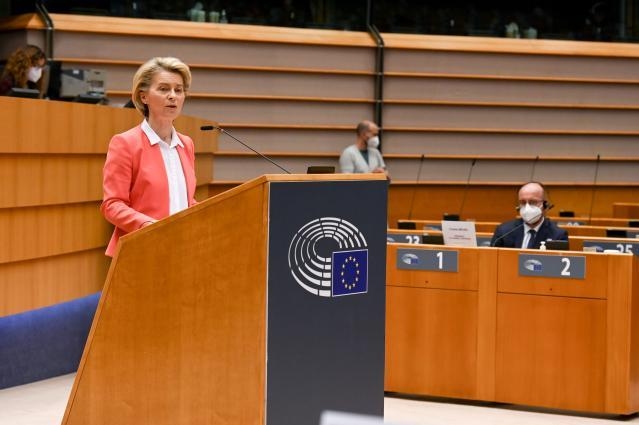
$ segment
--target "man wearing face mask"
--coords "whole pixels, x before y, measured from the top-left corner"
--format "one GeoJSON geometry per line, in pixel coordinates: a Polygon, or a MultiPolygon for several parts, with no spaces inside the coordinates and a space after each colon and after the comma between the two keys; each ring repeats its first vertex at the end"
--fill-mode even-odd
{"type": "Polygon", "coordinates": [[[46,57],[43,51],[39,47],[32,45],[28,45],[18,49],[9,56],[0,80],[0,95],[5,95],[9,93],[12,88],[28,88],[40,90],[39,84],[46,61],[46,57]]]}
{"type": "Polygon", "coordinates": [[[529,182],[521,187],[518,194],[519,204],[517,208],[521,218],[504,223],[498,226],[493,235],[490,246],[499,247],[530,249],[539,249],[541,241],[554,240],[569,240],[566,230],[560,228],[553,222],[544,216],[549,207],[542,184],[535,182],[529,182]]]}
{"type": "Polygon", "coordinates": [[[358,124],[357,129],[357,138],[356,143],[347,147],[342,153],[339,160],[340,168],[342,173],[383,173],[388,174],[381,153],[378,149],[379,143],[379,127],[372,121],[365,120],[358,124]]]}

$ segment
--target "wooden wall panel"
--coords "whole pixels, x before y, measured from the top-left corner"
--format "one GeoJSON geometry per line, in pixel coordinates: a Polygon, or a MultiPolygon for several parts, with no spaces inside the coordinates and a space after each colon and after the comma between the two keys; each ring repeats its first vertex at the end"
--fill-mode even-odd
{"type": "Polygon", "coordinates": [[[111,259],[103,254],[107,246],[103,246],[98,248],[61,255],[32,260],[7,263],[0,264],[0,317],[47,306],[85,296],[101,290],[111,259]]]}
{"type": "Polygon", "coordinates": [[[99,210],[100,202],[85,202],[85,203],[6,209],[0,210],[0,232],[3,236],[3,243],[0,247],[0,264],[74,252],[105,246],[113,228],[102,216],[99,210]]]}
{"type": "MultiPolygon", "coordinates": [[[[539,108],[531,107],[482,105],[478,106],[466,104],[450,106],[446,105],[388,104],[384,110],[385,125],[404,127],[487,129],[548,130],[578,130],[586,132],[609,131],[637,131],[638,127],[635,121],[636,111],[628,110],[553,108],[539,108]]],[[[534,147],[529,154],[535,154],[534,147]]]]}
{"type": "Polygon", "coordinates": [[[639,203],[627,202],[614,202],[613,205],[613,217],[622,218],[639,218],[639,203]]]}
{"type": "Polygon", "coordinates": [[[382,139],[384,154],[424,154],[427,161],[431,155],[457,155],[461,153],[468,155],[484,156],[489,152],[497,153],[502,156],[547,157],[571,157],[596,159],[598,153],[602,157],[639,157],[639,146],[636,142],[636,135],[603,134],[597,133],[569,134],[519,133],[502,133],[491,131],[478,133],[466,131],[384,131],[382,139]]]}
{"type": "MultiPolygon", "coordinates": [[[[276,152],[280,151],[306,153],[328,153],[336,156],[346,146],[355,142],[356,134],[356,125],[350,125],[343,128],[333,129],[320,127],[305,129],[259,127],[255,128],[233,127],[227,128],[238,138],[260,152],[276,152]]],[[[218,139],[218,152],[237,152],[245,148],[229,137],[222,134],[218,139]]]]}
{"type": "MultiPolygon", "coordinates": [[[[0,116],[0,123],[7,131],[6,142],[0,148],[0,178],[4,183],[0,191],[0,233],[3,243],[0,249],[0,315],[11,314],[68,300],[99,290],[104,282],[108,260],[103,253],[112,231],[112,226],[102,216],[99,210],[102,197],[102,170],[108,143],[112,135],[139,124],[141,117],[135,110],[72,103],[10,98],[0,98],[0,106],[5,113],[0,116]],[[34,116],[39,124],[34,126],[34,116]]],[[[205,121],[188,117],[180,117],[176,122],[177,130],[193,135],[196,143],[196,169],[199,183],[198,200],[206,199],[212,172],[212,152],[215,148],[217,133],[201,133],[199,128],[205,121]]]]}
{"type": "Polygon", "coordinates": [[[483,75],[566,78],[614,80],[636,80],[639,73],[639,61],[637,61],[637,46],[632,44],[616,45],[618,55],[612,56],[612,43],[587,43],[565,42],[554,40],[529,40],[525,43],[532,49],[541,45],[554,46],[555,52],[543,52],[537,48],[537,54],[521,51],[527,48],[519,40],[497,39],[481,39],[470,37],[412,36],[412,49],[396,47],[395,39],[400,38],[406,35],[384,33],[387,49],[385,54],[386,72],[403,72],[466,75],[483,75]],[[442,50],[432,49],[438,40],[450,41],[448,49],[442,50]],[[464,44],[470,41],[475,43],[478,48],[474,51],[464,50],[464,44]],[[498,51],[491,51],[487,43],[496,43],[498,51]]]}
{"type": "Polygon", "coordinates": [[[105,154],[36,154],[28,155],[0,154],[0,180],[14,183],[1,186],[0,191],[0,208],[19,207],[97,201],[102,199],[102,170],[105,158],[105,154]]]}
{"type": "MultiPolygon", "coordinates": [[[[175,56],[190,64],[205,64],[217,65],[224,64],[240,66],[300,67],[301,63],[305,68],[326,70],[337,69],[369,72],[374,66],[374,44],[366,33],[357,33],[358,38],[365,37],[370,44],[366,46],[314,44],[312,48],[307,44],[287,43],[267,43],[260,41],[216,40],[212,39],[187,37],[166,37],[159,34],[156,26],[156,36],[97,34],[86,31],[82,33],[67,32],[62,28],[56,26],[55,39],[56,53],[58,57],[83,59],[92,58],[108,61],[117,59],[122,60],[134,60],[143,62],[155,56],[175,56]],[[109,49],[104,49],[105,42],[109,45],[109,49]],[[153,46],[152,54],[148,46],[153,46]]],[[[317,39],[321,44],[323,32],[319,32],[317,39]]],[[[82,17],[101,21],[105,18],[82,17]]],[[[234,26],[229,25],[225,27],[233,32],[234,26]]]]}
{"type": "Polygon", "coordinates": [[[462,102],[494,102],[520,104],[526,104],[589,105],[631,106],[637,104],[636,100],[639,96],[639,87],[634,83],[624,83],[612,84],[603,82],[591,83],[577,81],[547,80],[492,78],[456,78],[426,75],[420,77],[394,76],[386,76],[384,84],[384,94],[388,99],[399,100],[418,100],[462,102]]]}
{"type": "Polygon", "coordinates": [[[365,117],[372,117],[373,109],[372,101],[366,100],[355,102],[335,101],[306,101],[269,99],[265,100],[255,99],[228,99],[224,101],[202,98],[190,98],[184,107],[185,114],[202,117],[218,122],[222,126],[233,124],[260,124],[283,125],[293,127],[301,125],[328,126],[355,125],[365,117]]]}
{"type": "MultiPolygon", "coordinates": [[[[519,184],[495,183],[491,185],[471,184],[466,191],[466,186],[462,184],[391,184],[389,192],[389,223],[395,225],[398,219],[431,219],[440,220],[444,213],[459,213],[465,196],[462,214],[462,218],[480,221],[502,221],[515,218],[516,214],[517,194],[519,187],[527,180],[522,180],[519,184]]],[[[564,184],[548,184],[546,188],[547,195],[554,207],[550,214],[557,215],[562,210],[574,211],[576,216],[589,216],[592,201],[592,217],[613,217],[613,204],[618,201],[630,201],[639,199],[639,186],[607,185],[596,186],[564,184]]]]}

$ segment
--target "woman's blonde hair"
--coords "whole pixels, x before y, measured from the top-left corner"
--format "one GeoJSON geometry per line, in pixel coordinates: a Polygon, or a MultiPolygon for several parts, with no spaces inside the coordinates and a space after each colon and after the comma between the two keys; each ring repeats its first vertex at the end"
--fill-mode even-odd
{"type": "Polygon", "coordinates": [[[134,75],[132,89],[132,100],[137,110],[148,118],[148,106],[143,103],[139,92],[146,91],[150,88],[154,75],[159,72],[164,71],[173,72],[181,75],[183,80],[185,93],[188,91],[191,83],[191,73],[189,67],[179,59],[172,57],[155,57],[142,65],[134,75]]]}

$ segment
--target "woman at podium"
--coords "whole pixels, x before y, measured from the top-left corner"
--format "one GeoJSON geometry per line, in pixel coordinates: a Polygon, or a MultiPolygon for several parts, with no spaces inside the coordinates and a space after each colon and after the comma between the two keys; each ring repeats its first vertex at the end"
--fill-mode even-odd
{"type": "Polygon", "coordinates": [[[137,71],[133,79],[132,100],[136,108],[144,117],[141,124],[121,134],[117,134],[111,139],[103,172],[103,199],[101,211],[106,219],[114,225],[115,229],[105,253],[113,257],[120,237],[184,209],[196,203],[194,196],[196,181],[194,165],[194,145],[191,138],[176,131],[172,123],[180,115],[191,80],[190,68],[176,57],[156,57],[143,64],[137,71]]]}

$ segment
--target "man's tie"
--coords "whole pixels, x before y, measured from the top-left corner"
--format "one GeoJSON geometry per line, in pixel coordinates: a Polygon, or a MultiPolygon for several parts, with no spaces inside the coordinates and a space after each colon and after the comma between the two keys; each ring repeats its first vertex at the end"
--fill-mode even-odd
{"type": "Polygon", "coordinates": [[[536,232],[534,229],[530,229],[528,232],[530,236],[527,245],[527,249],[533,249],[535,244],[535,238],[536,232]]]}

